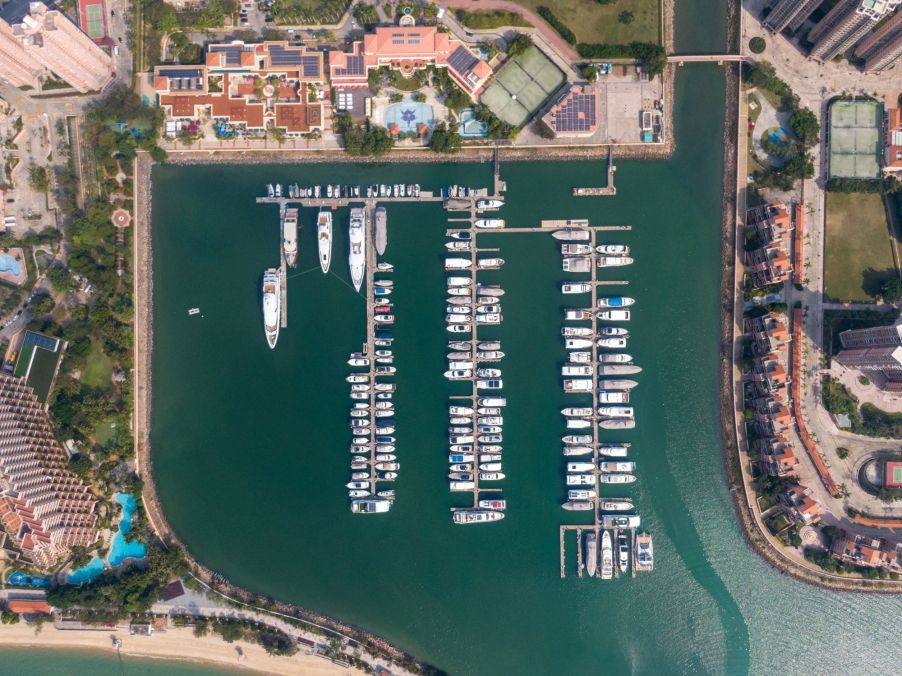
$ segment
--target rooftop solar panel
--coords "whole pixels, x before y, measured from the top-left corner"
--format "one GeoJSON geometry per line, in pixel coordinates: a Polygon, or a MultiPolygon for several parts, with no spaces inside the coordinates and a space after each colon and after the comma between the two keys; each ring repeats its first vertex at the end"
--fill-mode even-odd
{"type": "Polygon", "coordinates": [[[226,57],[226,65],[241,65],[241,53],[242,49],[240,47],[229,45],[211,45],[209,49],[215,53],[223,53],[226,57]]]}
{"type": "Polygon", "coordinates": [[[160,75],[167,77],[171,79],[176,78],[194,78],[201,77],[202,73],[201,69],[193,68],[195,69],[177,68],[171,69],[161,69],[158,71],[160,75]]]}
{"type": "Polygon", "coordinates": [[[467,48],[461,45],[452,53],[448,59],[448,64],[453,70],[462,75],[471,70],[479,60],[467,48]]]}
{"type": "Polygon", "coordinates": [[[302,57],[302,73],[304,77],[318,77],[320,74],[320,66],[319,57],[307,55],[302,57]]]}
{"type": "Polygon", "coordinates": [[[287,49],[278,45],[269,45],[269,52],[271,60],[273,65],[288,66],[299,66],[302,62],[301,50],[295,49],[287,49]]]}
{"type": "Polygon", "coordinates": [[[23,347],[31,345],[54,352],[56,351],[59,344],[59,339],[28,331],[23,342],[23,347]]]}
{"type": "Polygon", "coordinates": [[[595,94],[572,94],[563,101],[554,115],[554,127],[557,132],[591,132],[597,124],[596,99],[595,94]]]}
{"type": "Polygon", "coordinates": [[[357,55],[347,55],[347,66],[344,68],[336,68],[334,73],[338,76],[346,76],[365,75],[364,57],[357,55]]]}

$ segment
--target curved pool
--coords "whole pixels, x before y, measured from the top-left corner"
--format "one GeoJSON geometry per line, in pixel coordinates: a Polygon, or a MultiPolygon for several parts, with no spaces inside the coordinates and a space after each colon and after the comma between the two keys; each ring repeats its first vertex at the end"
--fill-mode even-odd
{"type": "Polygon", "coordinates": [[[11,272],[14,276],[19,277],[21,270],[18,261],[12,256],[8,254],[0,254],[0,273],[11,272]]]}
{"type": "Polygon", "coordinates": [[[137,505],[134,497],[124,493],[115,493],[114,498],[122,508],[122,516],[119,523],[119,528],[112,540],[110,550],[106,562],[97,556],[86,565],[68,574],[65,581],[70,584],[78,584],[92,580],[101,574],[106,567],[114,568],[119,566],[128,559],[140,559],[146,557],[146,545],[138,541],[127,542],[125,537],[132,529],[132,518],[137,505]]]}

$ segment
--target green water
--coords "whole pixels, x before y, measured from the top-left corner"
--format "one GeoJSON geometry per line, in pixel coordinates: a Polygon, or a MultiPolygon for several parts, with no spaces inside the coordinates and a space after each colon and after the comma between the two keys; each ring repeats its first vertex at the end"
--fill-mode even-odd
{"type": "Polygon", "coordinates": [[[364,338],[364,303],[347,284],[345,228],[338,228],[331,274],[317,270],[312,211],[302,212],[300,272],[289,280],[289,323],[273,352],[266,348],[260,324],[259,281],[263,268],[276,263],[279,242],[276,209],[252,204],[264,182],[419,182],[427,189],[448,182],[487,185],[489,165],[431,166],[161,167],[154,172],[155,335],[153,449],[160,494],[170,522],[199,558],[241,585],[328,613],[375,631],[429,662],[454,673],[758,673],[830,671],[854,650],[866,653],[873,673],[895,669],[895,631],[873,618],[898,616],[899,599],[831,594],[784,579],[747,550],[736,527],[722,473],[717,400],[722,78],[714,67],[688,67],[676,81],[678,154],[667,162],[618,161],[617,198],[571,199],[570,186],[603,180],[602,164],[581,162],[505,164],[509,201],[501,215],[514,225],[534,225],[542,218],[589,217],[594,224],[628,224],[636,264],[612,275],[630,279],[628,294],[637,298],[628,349],[645,368],[634,397],[639,429],[607,438],[632,440],[641,478],[633,491],[645,526],[655,535],[656,567],[653,574],[609,583],[575,577],[575,547],[568,548],[568,579],[559,579],[558,524],[575,516],[561,512],[560,406],[577,403],[560,393],[560,264],[554,241],[542,235],[494,235],[483,244],[500,246],[505,268],[489,275],[505,285],[503,326],[485,333],[500,336],[505,352],[505,490],[509,516],[500,524],[463,528],[451,526],[446,478],[447,394],[463,390],[444,381],[443,271],[445,215],[437,206],[390,206],[388,259],[395,264],[398,454],[402,465],[397,504],[387,517],[352,517],[347,508],[347,356],[364,338]],[[201,307],[204,318],[187,317],[192,306],[201,307]]]}
{"type": "Polygon", "coordinates": [[[173,661],[123,656],[121,663],[112,650],[102,652],[71,650],[60,650],[10,649],[2,648],[0,652],[0,673],[18,676],[69,676],[73,674],[81,674],[93,676],[175,676],[216,676],[235,672],[224,669],[173,661]]]}

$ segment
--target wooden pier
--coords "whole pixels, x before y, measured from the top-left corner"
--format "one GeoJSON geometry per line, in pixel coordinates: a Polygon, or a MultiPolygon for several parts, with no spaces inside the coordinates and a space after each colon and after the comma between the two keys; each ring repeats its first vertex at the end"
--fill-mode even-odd
{"type": "Polygon", "coordinates": [[[591,196],[612,196],[616,195],[616,189],[614,179],[616,168],[613,156],[613,144],[609,144],[608,162],[607,169],[607,185],[603,187],[574,187],[572,193],[574,197],[591,196]]]}
{"type": "Polygon", "coordinates": [[[288,307],[287,298],[287,262],[283,253],[280,257],[280,297],[281,309],[280,328],[286,328],[288,324],[287,319],[287,311],[288,307]]]}

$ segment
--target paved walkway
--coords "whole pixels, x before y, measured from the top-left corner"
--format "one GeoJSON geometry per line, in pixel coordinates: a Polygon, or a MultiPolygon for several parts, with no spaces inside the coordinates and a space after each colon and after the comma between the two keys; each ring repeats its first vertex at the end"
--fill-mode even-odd
{"type": "MultiPolygon", "coordinates": [[[[531,33],[539,33],[545,42],[554,47],[556,51],[570,62],[579,61],[580,57],[573,47],[560,36],[547,22],[534,12],[514,2],[507,0],[450,0],[446,3],[440,3],[453,13],[452,8],[461,8],[469,11],[484,10],[504,10],[514,12],[520,15],[536,28],[531,33]]],[[[477,33],[481,31],[466,28],[465,30],[477,33]]],[[[491,29],[495,31],[500,29],[491,29]]]]}

